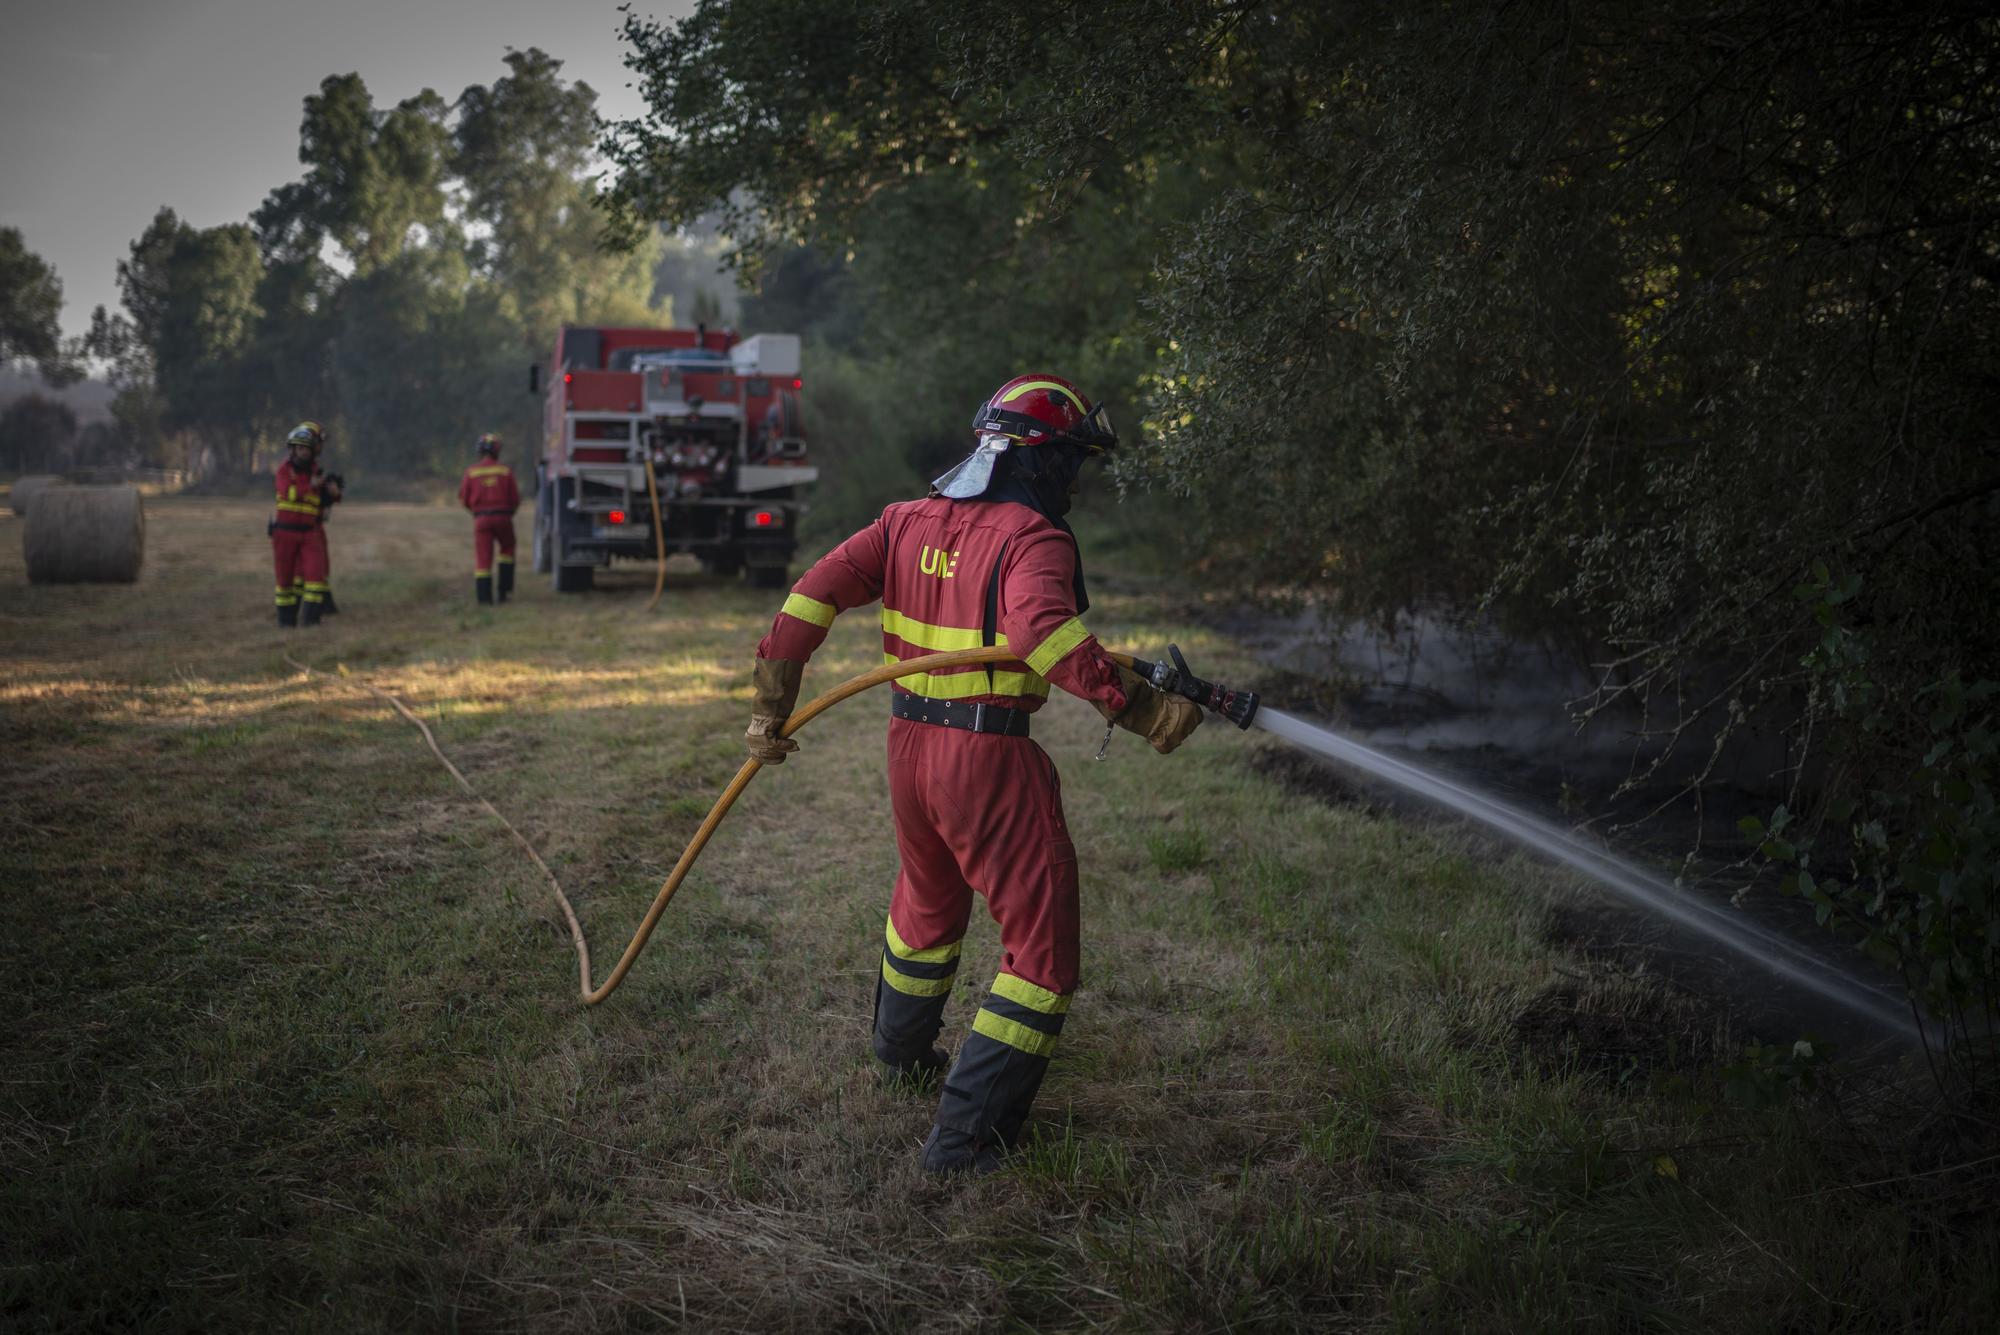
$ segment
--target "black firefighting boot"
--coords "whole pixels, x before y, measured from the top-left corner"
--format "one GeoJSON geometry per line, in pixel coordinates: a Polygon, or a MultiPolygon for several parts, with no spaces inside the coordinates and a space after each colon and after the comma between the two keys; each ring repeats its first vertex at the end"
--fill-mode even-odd
{"type": "Polygon", "coordinates": [[[299,625],[299,603],[296,597],[279,596],[276,606],[277,622],[280,628],[293,628],[299,625]]]}
{"type": "Polygon", "coordinates": [[[923,1148],[923,1170],[937,1174],[991,1172],[1000,1165],[1000,1157],[1019,1142],[1023,1126],[1046,1071],[1067,1014],[1070,999],[1003,972],[975,1019],[973,1029],[945,1082],[932,1135],[923,1148]]]}
{"type": "Polygon", "coordinates": [[[950,1063],[949,1055],[934,1042],[942,1026],[942,1014],[948,993],[930,997],[910,997],[878,979],[875,1001],[875,1021],[872,1040],[873,1053],[882,1064],[881,1073],[885,1084],[921,1090],[933,1087],[950,1063]]]}
{"type": "Polygon", "coordinates": [[[301,605],[300,625],[305,628],[320,625],[323,612],[323,603],[321,595],[308,593],[303,599],[301,605]]]}
{"type": "Polygon", "coordinates": [[[959,962],[960,942],[919,950],[906,945],[890,923],[886,928],[882,972],[876,984],[872,1048],[884,1067],[885,1080],[925,1089],[934,1083],[950,1063],[948,1055],[935,1045],[959,962]]]}
{"type": "Polygon", "coordinates": [[[992,1144],[982,1144],[966,1133],[934,1125],[922,1148],[921,1167],[927,1173],[939,1176],[969,1175],[984,1176],[997,1171],[1004,1166],[1002,1151],[992,1144]]]}
{"type": "Polygon", "coordinates": [[[323,583],[309,583],[301,576],[295,580],[293,590],[296,599],[302,601],[310,594],[316,593],[321,600],[322,615],[333,615],[338,611],[330,587],[323,583]]]}
{"type": "Polygon", "coordinates": [[[514,563],[511,557],[498,557],[496,570],[498,587],[497,592],[498,600],[503,603],[510,598],[514,587],[514,563]]]}
{"type": "Polygon", "coordinates": [[[490,573],[475,575],[475,591],[477,603],[490,606],[493,602],[493,580],[490,573]]]}

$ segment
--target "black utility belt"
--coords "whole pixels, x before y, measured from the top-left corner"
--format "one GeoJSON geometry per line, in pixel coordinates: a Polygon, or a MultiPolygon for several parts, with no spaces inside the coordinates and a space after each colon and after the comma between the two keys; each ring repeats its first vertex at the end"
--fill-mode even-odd
{"type": "Polygon", "coordinates": [[[277,521],[273,525],[276,529],[284,531],[310,533],[316,531],[316,525],[302,524],[277,521]]]}
{"type": "Polygon", "coordinates": [[[958,701],[944,701],[898,690],[892,694],[892,715],[901,719],[973,732],[1022,737],[1029,736],[1029,711],[1010,707],[958,701]]]}
{"type": "Polygon", "coordinates": [[[474,512],[475,517],[512,517],[514,512],[510,510],[480,510],[474,512]]]}

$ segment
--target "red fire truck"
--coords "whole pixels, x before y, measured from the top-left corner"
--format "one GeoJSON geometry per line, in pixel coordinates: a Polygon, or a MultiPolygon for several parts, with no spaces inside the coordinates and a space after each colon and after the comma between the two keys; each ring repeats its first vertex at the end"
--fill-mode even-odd
{"type": "MultiPolygon", "coordinates": [[[[619,558],[654,559],[657,552],[646,470],[652,469],[661,505],[665,550],[694,553],[710,571],[728,576],[743,572],[760,587],[785,587],[796,542],[800,489],[818,478],[808,459],[800,415],[800,340],[796,334],[764,334],[740,339],[733,330],[567,327],[559,334],[546,388],[543,447],[537,464],[533,558],[536,572],[550,575],[558,593],[589,590],[596,570],[619,558]]],[[[530,371],[530,392],[543,392],[539,365],[530,371]]]]}

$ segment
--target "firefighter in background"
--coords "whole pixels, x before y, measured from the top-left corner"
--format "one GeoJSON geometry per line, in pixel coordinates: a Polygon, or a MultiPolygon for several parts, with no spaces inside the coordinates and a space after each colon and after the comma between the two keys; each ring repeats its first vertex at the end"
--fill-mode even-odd
{"type": "Polygon", "coordinates": [[[1017,1139],[1058,1040],[1078,978],[1078,881],[1053,763],[1028,737],[1030,719],[1055,685],[1089,702],[1108,722],[1142,735],[1162,754],[1176,748],[1200,723],[1199,708],[1113,663],[1079,618],[1088,605],[1075,537],[1065,520],[1083,462],[1117,444],[1106,413],[1065,380],[1037,374],[1008,381],[974,415],[975,450],[922,500],[897,503],[805,572],[757,649],[748,750],[764,763],[780,763],[798,744],[776,735],[796,704],[804,665],[838,614],[877,600],[888,659],[994,644],[1015,651],[1010,661],[902,678],[893,687],[887,751],[890,788],[901,867],[891,899],[874,1008],[873,1049],[893,1077],[929,1082],[949,1060],[935,1045],[977,891],[1000,927],[1001,968],[945,1081],[921,1164],[930,1173],[991,1172],[1017,1139]]]}
{"type": "Polygon", "coordinates": [[[458,493],[462,505],[474,515],[475,567],[475,592],[478,603],[489,604],[496,602],[495,577],[497,571],[497,601],[504,602],[510,597],[514,584],[514,558],[516,543],[513,517],[520,505],[520,492],[511,468],[499,462],[501,442],[495,434],[483,434],[476,443],[479,461],[465,470],[458,493]]]}
{"type": "Polygon", "coordinates": [[[328,556],[322,527],[326,510],[341,499],[341,480],[320,470],[319,459],[326,433],[319,423],[306,420],[289,432],[287,457],[279,464],[274,476],[276,512],[267,529],[273,544],[277,617],[280,627],[319,625],[329,594],[328,556]]]}

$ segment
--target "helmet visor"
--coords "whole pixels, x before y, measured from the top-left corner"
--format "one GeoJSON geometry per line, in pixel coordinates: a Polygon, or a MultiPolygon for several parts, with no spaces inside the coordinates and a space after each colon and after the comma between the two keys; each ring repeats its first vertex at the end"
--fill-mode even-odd
{"type": "Polygon", "coordinates": [[[1116,447],[1118,439],[1107,408],[1104,404],[1100,403],[1090,409],[1083,420],[1069,434],[1070,439],[1092,451],[1108,451],[1116,447]]]}

